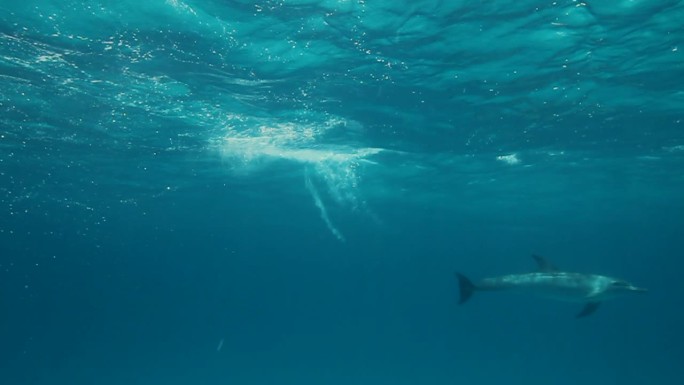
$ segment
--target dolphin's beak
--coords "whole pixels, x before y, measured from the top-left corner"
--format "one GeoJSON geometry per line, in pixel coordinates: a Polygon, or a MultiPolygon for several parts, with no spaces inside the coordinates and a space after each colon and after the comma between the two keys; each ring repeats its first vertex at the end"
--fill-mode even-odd
{"type": "Polygon", "coordinates": [[[640,292],[644,292],[642,293],[648,292],[648,289],[644,288],[637,287],[633,286],[631,286],[630,289],[631,291],[640,292]]]}

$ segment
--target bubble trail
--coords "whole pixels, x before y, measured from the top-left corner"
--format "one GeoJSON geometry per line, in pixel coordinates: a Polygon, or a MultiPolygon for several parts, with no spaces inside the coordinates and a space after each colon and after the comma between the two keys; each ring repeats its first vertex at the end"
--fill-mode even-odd
{"type": "Polygon", "coordinates": [[[331,221],[329,217],[326,209],[321,198],[310,177],[307,170],[305,177],[305,184],[307,189],[310,193],[313,199],[316,206],[320,211],[321,217],[331,232],[336,238],[342,242],[346,241],[343,234],[337,229],[331,221]]]}

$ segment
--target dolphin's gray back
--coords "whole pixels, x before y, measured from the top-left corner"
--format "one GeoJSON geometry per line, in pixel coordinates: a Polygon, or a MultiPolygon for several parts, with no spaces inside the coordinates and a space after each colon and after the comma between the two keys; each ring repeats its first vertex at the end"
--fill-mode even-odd
{"type": "Polygon", "coordinates": [[[483,279],[476,287],[480,290],[508,290],[528,292],[539,296],[568,301],[578,301],[583,302],[588,300],[595,294],[601,292],[601,289],[610,282],[610,278],[598,275],[563,272],[534,272],[523,274],[515,274],[483,279]]]}

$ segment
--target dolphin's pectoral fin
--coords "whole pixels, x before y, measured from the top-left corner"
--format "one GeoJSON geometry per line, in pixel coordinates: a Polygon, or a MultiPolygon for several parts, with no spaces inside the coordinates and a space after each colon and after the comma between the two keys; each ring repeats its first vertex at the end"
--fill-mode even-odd
{"type": "Polygon", "coordinates": [[[555,272],[559,271],[558,269],[545,258],[541,256],[537,255],[532,255],[533,258],[536,262],[538,266],[538,271],[543,272],[555,272]]]}
{"type": "Polygon", "coordinates": [[[588,302],[584,307],[581,312],[577,314],[576,318],[580,318],[583,317],[590,315],[596,311],[599,306],[601,302],[588,302]]]}

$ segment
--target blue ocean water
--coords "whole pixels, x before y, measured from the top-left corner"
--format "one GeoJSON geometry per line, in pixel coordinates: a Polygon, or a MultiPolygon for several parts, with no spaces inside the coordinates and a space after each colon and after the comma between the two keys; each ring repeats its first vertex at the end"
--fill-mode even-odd
{"type": "Polygon", "coordinates": [[[677,0],[515,1],[215,0],[83,1],[65,0],[0,1],[0,384],[522,384],[682,384],[684,264],[684,2],[677,0]],[[615,275],[650,289],[648,294],[606,301],[592,317],[574,319],[582,305],[497,293],[480,293],[460,307],[454,270],[475,278],[533,270],[532,253],[542,254],[567,270],[615,275]]]}

